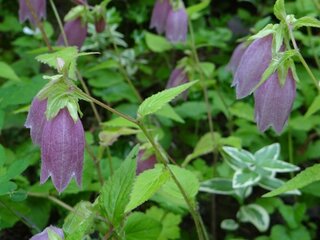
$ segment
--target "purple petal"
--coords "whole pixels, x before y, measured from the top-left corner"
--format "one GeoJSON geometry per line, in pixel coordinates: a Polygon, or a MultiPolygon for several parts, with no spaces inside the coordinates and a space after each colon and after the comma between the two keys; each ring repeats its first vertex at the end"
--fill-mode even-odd
{"type": "Polygon", "coordinates": [[[30,128],[30,133],[32,140],[33,144],[40,145],[41,143],[42,135],[44,126],[47,120],[45,114],[45,113],[47,106],[47,100],[39,100],[39,99],[35,97],[32,102],[27,118],[27,119],[24,126],[27,128],[30,128]]]}
{"type": "Polygon", "coordinates": [[[140,150],[138,154],[137,161],[137,165],[136,174],[138,175],[144,171],[150,169],[152,169],[157,162],[155,155],[152,155],[146,159],[143,158],[143,156],[145,152],[144,150],[140,150]]]}
{"type": "MultiPolygon", "coordinates": [[[[21,23],[27,20],[29,20],[32,25],[35,26],[36,26],[36,22],[31,13],[25,1],[26,0],[19,0],[19,19],[21,23]]],[[[39,20],[47,18],[46,17],[46,0],[30,0],[32,7],[35,11],[39,20]]]]}
{"type": "MultiPolygon", "coordinates": [[[[65,23],[64,28],[65,33],[68,41],[68,45],[71,46],[76,46],[80,49],[84,42],[86,38],[87,32],[87,24],[82,24],[81,19],[79,18],[76,19],[65,23]]],[[[57,45],[64,45],[64,40],[62,34],[60,34],[57,43],[57,45]]]]}
{"type": "MultiPolygon", "coordinates": [[[[189,79],[187,75],[183,69],[179,68],[175,68],[172,72],[166,86],[167,90],[169,88],[176,87],[182,84],[189,82],[189,79]]],[[[186,89],[181,95],[183,99],[186,99],[188,94],[188,92],[186,89]]]]}
{"type": "Polygon", "coordinates": [[[44,127],[41,145],[42,151],[42,156],[41,154],[42,161],[40,182],[43,183],[51,176],[54,185],[59,192],[62,192],[68,185],[72,177],[74,176],[79,186],[81,185],[83,160],[84,148],[85,144],[83,127],[81,122],[79,119],[75,124],[66,107],[60,111],[56,117],[46,123],[44,127]]]}
{"type": "Polygon", "coordinates": [[[154,6],[153,10],[150,24],[150,28],[155,28],[158,34],[160,34],[164,33],[167,19],[169,11],[172,8],[170,4],[169,0],[157,0],[154,6]]]}
{"type": "Polygon", "coordinates": [[[254,40],[247,49],[244,53],[241,59],[235,74],[234,79],[233,85],[236,85],[236,89],[237,99],[243,98],[251,94],[255,86],[260,82],[262,75],[267,68],[271,61],[272,57],[272,35],[268,35],[268,36],[254,40]]]}
{"type": "MultiPolygon", "coordinates": [[[[227,69],[231,71],[234,75],[236,71],[241,59],[243,55],[246,50],[247,47],[245,43],[242,43],[238,45],[233,52],[232,56],[231,57],[230,61],[227,66],[227,69]]],[[[232,86],[234,86],[236,84],[233,82],[232,86]]]]}
{"type": "Polygon", "coordinates": [[[254,93],[255,105],[255,119],[258,125],[259,129],[263,132],[271,126],[274,128],[277,133],[281,132],[289,116],[295,98],[296,92],[295,80],[294,79],[291,70],[289,70],[284,86],[281,87],[278,78],[278,72],[276,72],[269,77],[254,93]]]}
{"type": "Polygon", "coordinates": [[[64,239],[64,234],[62,229],[52,226],[45,228],[42,232],[37,234],[33,236],[30,240],[49,240],[48,232],[49,228],[50,230],[55,232],[57,234],[63,239],[64,239]]]}
{"type": "Polygon", "coordinates": [[[171,9],[169,12],[166,24],[166,37],[169,41],[174,43],[179,42],[185,42],[186,40],[188,28],[188,17],[186,11],[184,7],[182,7],[177,10],[171,9]]]}

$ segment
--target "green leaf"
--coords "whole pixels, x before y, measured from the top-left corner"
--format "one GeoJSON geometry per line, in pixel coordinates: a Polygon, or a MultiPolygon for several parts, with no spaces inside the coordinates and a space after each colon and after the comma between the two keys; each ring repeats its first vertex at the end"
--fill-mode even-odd
{"type": "Polygon", "coordinates": [[[139,107],[138,112],[138,118],[142,118],[150,114],[152,114],[158,111],[177,96],[197,82],[198,81],[192,81],[194,82],[187,83],[173,88],[167,89],[156,94],[144,100],[139,107]]]}
{"type": "Polygon", "coordinates": [[[6,63],[4,62],[0,62],[0,77],[3,78],[15,81],[20,81],[20,79],[16,74],[12,68],[6,63]]]}
{"type": "Polygon", "coordinates": [[[180,231],[179,224],[181,223],[182,217],[179,215],[164,211],[164,210],[154,206],[152,207],[146,211],[146,215],[156,220],[161,222],[162,228],[160,235],[157,240],[178,239],[180,238],[180,231]]]}
{"type": "Polygon", "coordinates": [[[83,239],[83,237],[90,229],[93,223],[95,215],[92,210],[92,204],[89,202],[79,202],[75,207],[75,211],[71,212],[66,218],[63,227],[63,229],[66,234],[66,240],[72,240],[83,239]]]}
{"type": "Polygon", "coordinates": [[[156,115],[162,116],[176,121],[176,122],[183,123],[184,123],[184,121],[176,112],[169,104],[167,104],[163,107],[158,111],[157,111],[156,115]]]}
{"type": "Polygon", "coordinates": [[[220,225],[221,228],[225,230],[232,231],[234,231],[238,229],[239,227],[239,225],[235,220],[231,219],[226,219],[222,221],[220,225]]]}
{"type": "Polygon", "coordinates": [[[224,195],[230,195],[235,194],[232,184],[232,180],[228,179],[219,178],[215,178],[203,182],[201,183],[200,188],[199,190],[203,192],[219,194],[224,195]]]}
{"type": "Polygon", "coordinates": [[[250,205],[242,206],[240,209],[237,214],[237,218],[242,222],[249,222],[253,224],[260,232],[263,232],[267,230],[269,226],[270,220],[269,214],[267,212],[264,208],[256,204],[248,204],[250,205]]]}
{"type": "Polygon", "coordinates": [[[7,170],[6,174],[2,176],[0,176],[0,183],[8,181],[20,175],[30,164],[30,160],[22,159],[24,160],[16,160],[11,164],[7,170]]]}
{"type": "Polygon", "coordinates": [[[284,21],[286,20],[286,14],[284,0],[277,0],[275,4],[274,5],[274,14],[279,20],[284,21]]]}
{"type": "Polygon", "coordinates": [[[291,229],[298,228],[305,215],[306,210],[306,206],[307,205],[298,203],[293,206],[282,204],[278,207],[279,211],[286,222],[291,229]]]}
{"type": "Polygon", "coordinates": [[[139,175],[136,179],[135,183],[134,183],[132,192],[130,196],[130,201],[128,205],[126,207],[125,212],[129,212],[143,203],[153,196],[155,192],[156,192],[160,189],[162,185],[170,179],[170,175],[168,171],[163,168],[156,168],[149,170],[145,171],[139,175]]]}
{"type": "Polygon", "coordinates": [[[261,178],[261,176],[256,172],[245,169],[241,169],[236,171],[233,177],[232,184],[233,188],[243,188],[251,186],[257,183],[261,178]]]}
{"type": "Polygon", "coordinates": [[[4,147],[0,144],[0,167],[3,165],[6,159],[5,151],[4,147]]]}
{"type": "Polygon", "coordinates": [[[164,37],[160,36],[147,32],[146,31],[145,38],[147,46],[153,51],[156,52],[163,52],[171,49],[172,47],[172,46],[164,37]]]}
{"type": "Polygon", "coordinates": [[[125,232],[125,239],[128,240],[153,240],[157,239],[160,235],[162,226],[160,222],[150,217],[143,213],[139,212],[134,212],[136,213],[131,214],[128,218],[124,228],[125,232]]]}
{"type": "Polygon", "coordinates": [[[48,240],[63,240],[63,238],[57,233],[51,229],[49,228],[47,232],[48,234],[48,240]]]}
{"type": "Polygon", "coordinates": [[[201,1],[201,2],[191,6],[186,9],[187,13],[190,18],[192,18],[192,14],[193,15],[199,12],[208,7],[211,1],[212,0],[205,0],[201,1]]]}
{"type": "Polygon", "coordinates": [[[305,115],[305,117],[309,117],[315,113],[320,110],[320,95],[318,95],[313,101],[311,105],[308,109],[305,115]]]}
{"type": "Polygon", "coordinates": [[[305,27],[313,27],[320,28],[320,21],[317,19],[313,17],[309,16],[305,16],[300,18],[294,22],[294,29],[299,29],[299,28],[304,26],[305,27]]]}
{"type": "MultiPolygon", "coordinates": [[[[272,177],[264,177],[259,181],[258,185],[263,188],[271,191],[278,188],[282,186],[285,182],[279,179],[272,177]]],[[[293,190],[285,193],[283,194],[288,194],[301,195],[300,191],[298,190],[293,190]]]]}
{"type": "Polygon", "coordinates": [[[309,184],[320,180],[320,164],[316,164],[311,167],[307,168],[291,179],[282,186],[281,187],[270,192],[262,196],[265,197],[273,197],[283,193],[289,191],[301,188],[309,184]]]}
{"type": "Polygon", "coordinates": [[[131,193],[136,172],[136,157],[138,150],[138,146],[136,146],[130,153],[127,158],[117,170],[109,179],[104,185],[101,192],[100,200],[100,204],[103,209],[105,214],[110,222],[116,227],[121,223],[125,215],[125,206],[129,203],[130,199],[130,193],[131,193]]]}
{"type": "Polygon", "coordinates": [[[6,182],[0,182],[0,196],[5,195],[13,191],[17,188],[17,185],[13,182],[10,181],[6,182]]]}

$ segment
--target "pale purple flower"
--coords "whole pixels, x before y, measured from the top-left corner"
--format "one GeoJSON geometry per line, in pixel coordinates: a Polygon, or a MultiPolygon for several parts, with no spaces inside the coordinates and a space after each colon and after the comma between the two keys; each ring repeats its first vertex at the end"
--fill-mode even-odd
{"type": "Polygon", "coordinates": [[[251,94],[255,86],[259,83],[264,72],[270,64],[272,57],[272,35],[268,35],[268,36],[254,40],[249,46],[243,54],[240,61],[235,74],[233,83],[236,87],[236,91],[237,99],[243,98],[251,94]]]}
{"type": "Polygon", "coordinates": [[[42,232],[37,234],[33,236],[30,240],[49,240],[48,232],[49,228],[52,232],[54,232],[58,235],[63,239],[64,239],[64,234],[62,229],[52,226],[48,226],[50,227],[45,228],[42,232]]]}
{"type": "Polygon", "coordinates": [[[182,5],[180,8],[176,9],[170,9],[167,19],[165,29],[166,37],[169,41],[173,43],[180,42],[185,42],[187,37],[188,25],[188,16],[184,6],[182,5]]]}
{"type": "Polygon", "coordinates": [[[43,130],[46,120],[45,112],[47,107],[47,100],[41,100],[36,97],[35,97],[32,102],[27,118],[27,119],[24,126],[27,128],[30,128],[30,133],[33,144],[40,145],[41,143],[42,136],[43,130]]]}
{"type": "MultiPolygon", "coordinates": [[[[86,38],[87,32],[87,23],[82,23],[81,18],[77,18],[77,19],[66,22],[64,26],[64,32],[65,32],[69,47],[70,46],[76,46],[80,49],[84,42],[86,38]]],[[[64,40],[62,34],[60,34],[57,43],[57,45],[65,45],[64,42],[64,40]]]]}
{"type": "Polygon", "coordinates": [[[136,174],[138,175],[144,171],[150,169],[152,169],[157,162],[156,157],[155,155],[152,155],[145,159],[143,158],[144,156],[145,151],[144,150],[140,150],[137,157],[137,165],[136,174]]]}
{"type": "MultiPolygon", "coordinates": [[[[21,23],[27,20],[29,20],[32,25],[35,26],[36,26],[36,21],[33,17],[27,5],[25,0],[19,0],[19,20],[21,23]]],[[[37,16],[39,20],[47,18],[46,17],[46,0],[30,0],[31,5],[37,15],[37,16]]]]}
{"type": "MultiPolygon", "coordinates": [[[[186,72],[181,68],[177,67],[172,72],[166,86],[167,89],[170,88],[176,87],[182,84],[190,82],[186,72]]],[[[185,99],[186,99],[188,92],[189,91],[185,91],[180,95],[185,99]]]]}
{"type": "Polygon", "coordinates": [[[41,155],[42,161],[40,182],[43,183],[51,176],[54,185],[59,192],[63,192],[71,180],[73,176],[80,187],[81,186],[84,148],[85,144],[84,135],[84,129],[79,118],[75,123],[66,107],[60,110],[57,116],[46,122],[43,131],[41,146],[42,151],[41,155]]]}
{"type": "Polygon", "coordinates": [[[295,98],[296,92],[296,88],[295,81],[292,74],[291,70],[289,70],[285,83],[283,86],[280,85],[278,77],[278,72],[273,73],[254,93],[255,105],[255,119],[260,130],[263,132],[270,127],[273,127],[277,133],[281,132],[289,116],[295,98]]]}
{"type": "Polygon", "coordinates": [[[156,2],[153,9],[150,25],[150,28],[155,28],[158,34],[161,34],[165,32],[167,18],[168,16],[169,10],[172,9],[171,5],[169,0],[156,0],[156,2]]]}
{"type": "MultiPolygon", "coordinates": [[[[234,50],[229,63],[228,62],[227,69],[230,70],[234,75],[237,69],[241,59],[247,47],[245,43],[243,42],[244,43],[240,43],[234,50]]],[[[233,87],[235,83],[233,83],[232,85],[233,87]]]]}

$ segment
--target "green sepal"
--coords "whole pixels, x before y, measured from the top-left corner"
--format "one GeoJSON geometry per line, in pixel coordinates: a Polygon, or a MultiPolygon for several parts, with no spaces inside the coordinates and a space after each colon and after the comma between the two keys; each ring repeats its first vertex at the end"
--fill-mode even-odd
{"type": "Polygon", "coordinates": [[[296,20],[293,26],[294,26],[294,29],[298,29],[302,27],[311,27],[320,28],[320,21],[317,19],[313,17],[309,16],[306,16],[302,17],[296,20]]]}
{"type": "Polygon", "coordinates": [[[82,16],[86,11],[86,6],[82,5],[77,5],[79,6],[74,7],[68,12],[64,18],[64,21],[67,22],[78,18],[82,16]]]}
{"type": "Polygon", "coordinates": [[[274,34],[276,31],[278,27],[278,24],[269,24],[264,27],[264,28],[254,35],[250,36],[247,41],[252,41],[256,39],[262,38],[271,34],[274,34]]]}

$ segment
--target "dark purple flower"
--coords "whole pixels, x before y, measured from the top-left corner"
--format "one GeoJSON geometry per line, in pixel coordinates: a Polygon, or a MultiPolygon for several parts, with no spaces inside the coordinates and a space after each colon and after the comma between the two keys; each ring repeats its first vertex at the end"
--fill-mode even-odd
{"type": "Polygon", "coordinates": [[[268,35],[268,36],[254,40],[249,46],[243,54],[240,61],[235,74],[233,83],[236,87],[236,91],[237,99],[243,98],[251,94],[255,86],[259,83],[264,72],[267,68],[271,61],[272,57],[272,35],[268,35]]]}
{"type": "MultiPolygon", "coordinates": [[[[35,26],[36,26],[36,21],[33,17],[27,5],[25,0],[19,0],[19,19],[21,23],[27,20],[29,20],[32,25],[35,26]]],[[[37,16],[39,20],[47,18],[46,17],[46,0],[30,0],[31,5],[37,15],[37,16]]]]}
{"type": "Polygon", "coordinates": [[[64,238],[64,234],[62,229],[52,226],[45,228],[42,232],[37,234],[33,236],[30,240],[49,240],[48,232],[49,228],[52,232],[54,232],[59,235],[63,240],[64,238]]]}
{"type": "Polygon", "coordinates": [[[102,16],[101,18],[95,21],[95,29],[97,33],[100,33],[104,31],[106,26],[106,21],[102,16]]]}
{"type": "Polygon", "coordinates": [[[156,2],[153,9],[150,25],[150,28],[155,28],[158,34],[161,34],[165,32],[167,18],[168,16],[169,10],[172,9],[171,5],[169,0],[156,0],[156,2]]]}
{"type": "MultiPolygon", "coordinates": [[[[234,50],[229,63],[227,67],[234,75],[237,69],[241,59],[247,47],[245,43],[240,43],[234,50]]],[[[235,83],[233,83],[232,85],[233,87],[235,83]]]]}
{"type": "Polygon", "coordinates": [[[157,162],[156,157],[155,155],[152,155],[147,158],[144,159],[144,155],[145,151],[144,150],[140,150],[138,154],[137,161],[137,165],[136,174],[138,175],[144,171],[150,169],[152,169],[157,162]]]}
{"type": "MultiPolygon", "coordinates": [[[[86,23],[82,23],[81,18],[77,18],[77,19],[66,22],[64,26],[64,32],[65,32],[69,47],[70,46],[76,46],[80,49],[84,42],[86,38],[87,32],[87,25],[86,23]]],[[[65,45],[64,42],[64,40],[62,34],[60,34],[57,43],[57,45],[65,45]]]]}
{"type": "MultiPolygon", "coordinates": [[[[172,72],[166,86],[167,89],[170,88],[176,87],[182,84],[190,82],[189,81],[189,79],[185,71],[181,68],[176,67],[172,72]]],[[[185,91],[180,95],[185,99],[186,99],[188,92],[189,91],[185,91]]]]}
{"type": "Polygon", "coordinates": [[[84,135],[84,130],[81,121],[78,119],[75,123],[70,115],[68,110],[65,108],[60,110],[57,116],[46,122],[43,131],[41,146],[42,152],[41,156],[42,160],[40,182],[43,183],[51,176],[54,185],[59,192],[62,192],[68,185],[72,177],[75,178],[79,186],[81,185],[83,161],[84,149],[85,144],[84,135]]]}
{"type": "Polygon", "coordinates": [[[27,119],[24,126],[27,128],[30,128],[30,133],[32,140],[33,144],[40,145],[41,143],[42,136],[43,130],[46,120],[45,112],[47,108],[47,100],[39,100],[36,96],[33,100],[28,114],[27,119]]]}
{"type": "Polygon", "coordinates": [[[271,126],[274,128],[277,133],[281,132],[286,122],[291,111],[292,106],[295,98],[296,92],[295,80],[294,79],[291,70],[289,70],[286,80],[285,84],[282,86],[280,85],[278,77],[278,72],[273,73],[254,93],[255,105],[255,119],[260,130],[263,132],[271,126]]]}
{"type": "Polygon", "coordinates": [[[165,29],[166,37],[169,41],[174,43],[179,42],[185,42],[187,37],[188,25],[188,16],[184,6],[181,6],[180,8],[176,10],[174,9],[170,9],[167,19],[165,29]]]}

